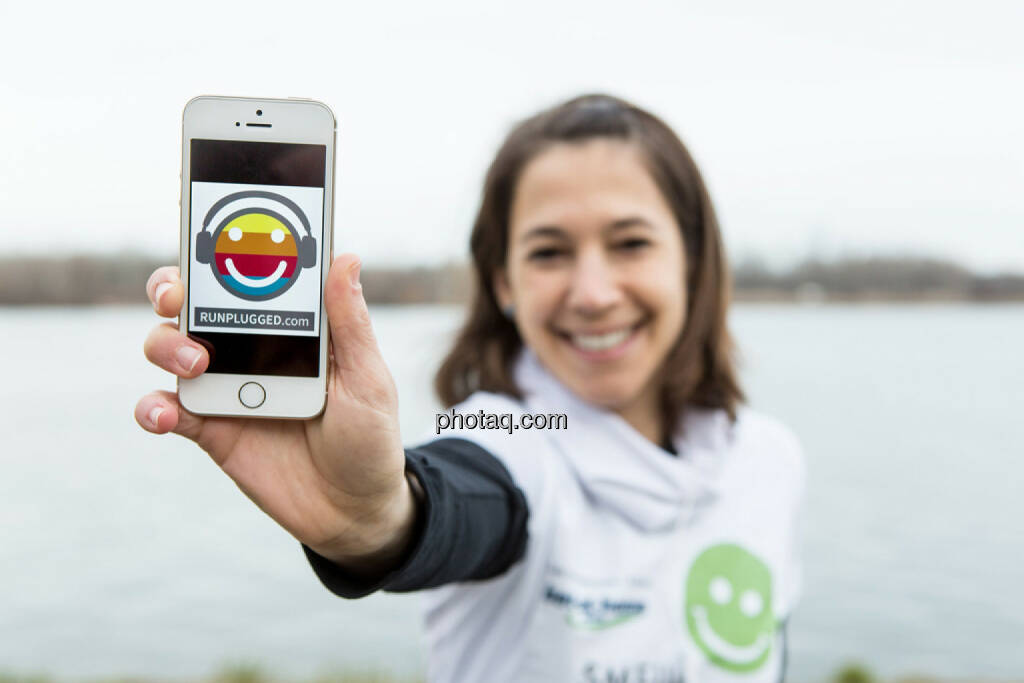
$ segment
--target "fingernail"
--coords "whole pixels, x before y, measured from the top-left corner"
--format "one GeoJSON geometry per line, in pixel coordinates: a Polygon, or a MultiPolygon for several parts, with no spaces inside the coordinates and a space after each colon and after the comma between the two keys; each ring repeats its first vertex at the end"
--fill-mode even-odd
{"type": "Polygon", "coordinates": [[[200,358],[200,352],[196,348],[186,345],[182,345],[176,352],[176,359],[179,364],[186,372],[191,373],[200,358]]]}
{"type": "Polygon", "coordinates": [[[148,418],[151,423],[153,427],[158,427],[158,420],[160,416],[164,411],[164,408],[161,406],[155,406],[149,413],[148,418]]]}
{"type": "Polygon", "coordinates": [[[357,292],[361,290],[361,285],[359,278],[361,262],[357,261],[351,265],[348,270],[352,289],[357,292]]]}
{"type": "Polygon", "coordinates": [[[173,286],[172,283],[164,282],[157,286],[154,292],[154,308],[158,309],[161,298],[166,292],[168,290],[173,286]]]}

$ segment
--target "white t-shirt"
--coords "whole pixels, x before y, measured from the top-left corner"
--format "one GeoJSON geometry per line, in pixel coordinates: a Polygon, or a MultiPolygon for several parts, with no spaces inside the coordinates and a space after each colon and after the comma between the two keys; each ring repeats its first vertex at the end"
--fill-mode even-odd
{"type": "Polygon", "coordinates": [[[454,409],[457,413],[512,414],[515,424],[523,413],[566,414],[566,429],[467,430],[443,433],[472,440],[502,460],[530,504],[529,541],[524,558],[496,579],[452,584],[424,592],[426,633],[430,649],[429,680],[443,683],[557,681],[571,683],[767,682],[779,680],[785,654],[780,631],[799,594],[797,526],[805,476],[802,452],[793,434],[779,422],[743,408],[733,424],[721,410],[690,410],[672,439],[678,458],[650,442],[617,415],[581,401],[545,370],[532,352],[524,352],[516,366],[516,379],[526,398],[521,402],[506,396],[479,392],[454,409]]]}

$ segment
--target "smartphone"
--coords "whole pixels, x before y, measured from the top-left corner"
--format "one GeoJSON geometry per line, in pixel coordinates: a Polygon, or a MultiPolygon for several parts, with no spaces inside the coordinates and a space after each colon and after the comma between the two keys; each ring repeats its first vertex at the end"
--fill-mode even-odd
{"type": "Polygon", "coordinates": [[[195,414],[300,419],[317,416],[325,406],[328,335],[323,293],[333,249],[333,209],[336,121],[328,106],[312,100],[202,96],[188,101],[183,112],[180,270],[186,293],[178,326],[210,352],[210,366],[199,378],[177,380],[180,404],[195,414]]]}

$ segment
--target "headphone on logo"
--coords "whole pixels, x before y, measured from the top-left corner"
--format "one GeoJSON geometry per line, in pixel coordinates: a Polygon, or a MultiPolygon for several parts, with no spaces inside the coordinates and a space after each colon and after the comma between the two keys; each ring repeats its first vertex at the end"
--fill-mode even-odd
{"type": "Polygon", "coordinates": [[[272,192],[254,190],[234,193],[223,197],[211,207],[204,218],[201,231],[197,234],[195,254],[198,262],[205,264],[213,263],[215,248],[214,234],[220,231],[227,223],[236,218],[236,214],[231,215],[221,223],[213,233],[208,231],[209,222],[224,206],[239,200],[249,198],[269,199],[279,202],[289,208],[299,219],[307,234],[301,237],[298,246],[299,266],[303,268],[313,268],[317,262],[317,245],[308,220],[305,214],[295,202],[288,198],[272,192]]]}

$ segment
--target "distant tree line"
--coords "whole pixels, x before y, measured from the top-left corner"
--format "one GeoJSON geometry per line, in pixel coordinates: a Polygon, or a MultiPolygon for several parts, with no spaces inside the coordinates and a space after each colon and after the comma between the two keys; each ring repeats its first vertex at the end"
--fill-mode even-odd
{"type": "Polygon", "coordinates": [[[979,301],[1024,300],[1024,274],[978,275],[955,263],[939,259],[896,256],[846,257],[835,260],[808,260],[782,271],[770,270],[762,262],[752,259],[741,262],[732,270],[738,299],[790,298],[799,299],[814,298],[833,301],[880,300],[924,300],[979,301]]]}
{"type": "Polygon", "coordinates": [[[170,261],[129,253],[98,255],[34,256],[0,257],[0,305],[89,305],[115,303],[140,303],[146,301],[145,286],[149,276],[155,268],[170,261]]]}
{"type": "MultiPolygon", "coordinates": [[[[746,259],[733,268],[736,300],[809,300],[846,301],[871,300],[1024,301],[1024,274],[978,275],[955,263],[940,260],[903,257],[874,257],[866,258],[846,258],[830,261],[810,260],[787,269],[773,270],[756,260],[746,259]]],[[[144,286],[154,268],[173,261],[132,253],[98,255],[0,257],[0,305],[91,305],[146,302],[144,286]]],[[[439,266],[407,268],[363,268],[362,283],[369,303],[381,304],[462,303],[468,300],[473,288],[473,274],[466,264],[448,264],[439,266]]]]}

